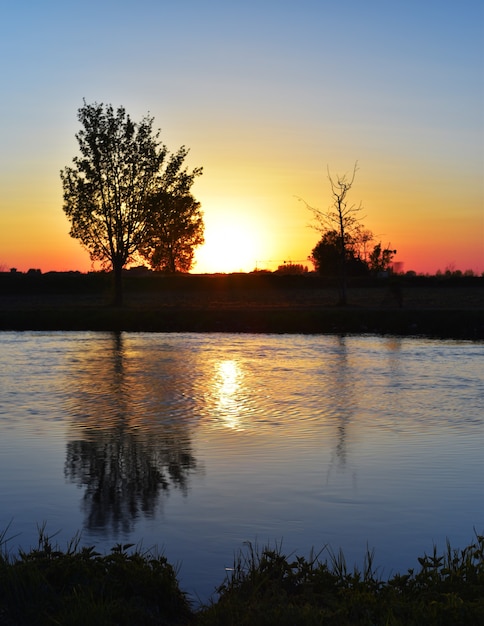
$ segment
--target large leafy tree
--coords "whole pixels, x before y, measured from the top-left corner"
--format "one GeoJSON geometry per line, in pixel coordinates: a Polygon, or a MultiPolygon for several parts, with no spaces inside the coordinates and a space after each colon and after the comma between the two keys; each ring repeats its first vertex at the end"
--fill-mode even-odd
{"type": "Polygon", "coordinates": [[[172,195],[163,191],[159,191],[152,196],[150,203],[150,216],[147,236],[144,244],[140,250],[141,255],[148,261],[153,269],[159,270],[170,273],[181,272],[188,272],[193,266],[195,248],[204,243],[204,226],[200,203],[195,200],[191,194],[179,195],[172,195]]]}
{"type": "Polygon", "coordinates": [[[187,150],[182,147],[175,155],[170,155],[159,139],[159,131],[153,131],[153,118],[147,115],[138,123],[133,122],[122,106],[115,111],[111,105],[85,103],[78,111],[78,118],[83,128],[76,136],[81,156],[74,157],[72,166],[65,168],[61,173],[64,195],[63,209],[71,223],[70,235],[79,239],[89,252],[92,260],[99,261],[113,270],[114,280],[114,304],[122,305],[122,269],[145,244],[148,231],[150,213],[148,209],[153,195],[161,188],[169,189],[178,183],[181,189],[192,174],[182,169],[187,150]]]}
{"type": "Polygon", "coordinates": [[[151,195],[147,208],[147,230],[144,242],[140,249],[140,253],[150,264],[152,268],[170,273],[181,272],[187,272],[192,268],[195,248],[204,243],[204,224],[199,202],[195,200],[191,192],[191,187],[195,178],[202,173],[202,168],[196,168],[191,171],[182,168],[188,152],[184,146],[172,158],[169,165],[165,170],[163,178],[158,181],[158,187],[151,195]]]}

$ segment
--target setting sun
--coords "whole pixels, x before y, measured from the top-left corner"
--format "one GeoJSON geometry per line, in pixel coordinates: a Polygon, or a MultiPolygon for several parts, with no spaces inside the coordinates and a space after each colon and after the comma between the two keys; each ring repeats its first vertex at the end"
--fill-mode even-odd
{"type": "Polygon", "coordinates": [[[215,229],[210,233],[207,233],[206,242],[197,255],[197,263],[198,271],[202,273],[207,273],[220,272],[224,273],[235,272],[246,272],[254,270],[254,255],[255,253],[253,243],[247,234],[239,231],[238,235],[234,238],[234,229],[227,226],[222,226],[215,229]]]}
{"type": "Polygon", "coordinates": [[[212,273],[249,272],[255,269],[260,252],[259,243],[259,237],[256,225],[242,220],[219,217],[214,221],[206,219],[205,242],[196,253],[196,259],[195,271],[199,273],[212,273]]]}

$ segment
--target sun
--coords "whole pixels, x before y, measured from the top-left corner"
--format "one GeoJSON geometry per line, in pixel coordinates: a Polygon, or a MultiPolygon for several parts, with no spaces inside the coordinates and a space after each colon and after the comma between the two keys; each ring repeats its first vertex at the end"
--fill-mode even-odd
{"type": "Polygon", "coordinates": [[[257,265],[258,246],[260,234],[255,228],[250,228],[248,224],[238,222],[234,223],[218,221],[212,224],[206,224],[204,245],[196,251],[194,271],[198,273],[216,273],[249,272],[255,269],[257,265]]]}

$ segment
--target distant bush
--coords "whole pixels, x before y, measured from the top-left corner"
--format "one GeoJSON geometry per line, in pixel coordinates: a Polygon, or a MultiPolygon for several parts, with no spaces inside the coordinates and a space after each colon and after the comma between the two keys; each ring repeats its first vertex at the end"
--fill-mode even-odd
{"type": "Polygon", "coordinates": [[[286,263],[282,265],[279,265],[275,273],[282,274],[300,275],[301,274],[308,273],[308,267],[301,264],[290,263],[286,263]]]}

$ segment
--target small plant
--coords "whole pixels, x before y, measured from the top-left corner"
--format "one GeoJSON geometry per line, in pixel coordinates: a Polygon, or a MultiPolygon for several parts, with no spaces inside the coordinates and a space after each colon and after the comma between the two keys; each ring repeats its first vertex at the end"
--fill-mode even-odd
{"type": "Polygon", "coordinates": [[[219,598],[200,613],[198,623],[208,625],[240,626],[259,625],[332,625],[399,626],[484,624],[484,536],[476,535],[476,540],[463,550],[453,550],[448,543],[445,555],[438,555],[435,545],[432,553],[418,559],[421,569],[416,573],[411,569],[404,575],[397,574],[387,581],[379,579],[374,564],[374,552],[367,549],[362,571],[355,567],[350,570],[341,551],[335,553],[328,547],[329,558],[322,562],[320,553],[307,559],[283,554],[281,545],[259,549],[249,543],[236,557],[227,580],[218,588],[219,598]]]}
{"type": "Polygon", "coordinates": [[[0,624],[62,624],[66,625],[147,624],[187,624],[192,615],[187,597],[179,588],[175,570],[164,557],[148,551],[143,552],[138,548],[129,553],[134,544],[116,545],[108,555],[101,555],[92,546],[80,548],[78,536],[69,543],[65,551],[54,545],[42,526],[39,530],[38,546],[28,552],[21,550],[16,558],[8,557],[4,548],[0,557],[0,624]]]}

